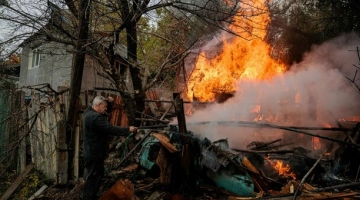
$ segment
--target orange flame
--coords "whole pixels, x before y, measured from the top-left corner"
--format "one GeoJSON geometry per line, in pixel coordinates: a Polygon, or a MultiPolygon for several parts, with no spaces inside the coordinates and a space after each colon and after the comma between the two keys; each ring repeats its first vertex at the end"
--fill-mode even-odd
{"type": "Polygon", "coordinates": [[[273,162],[269,160],[270,164],[274,167],[274,169],[278,171],[278,174],[283,176],[286,177],[290,177],[294,180],[296,180],[296,175],[292,172],[290,172],[290,166],[288,164],[284,165],[285,164],[281,161],[277,160],[274,161],[276,162],[273,162]]]}
{"type": "Polygon", "coordinates": [[[347,121],[360,122],[360,116],[351,116],[344,118],[338,120],[343,121],[347,121]]]}
{"type": "Polygon", "coordinates": [[[270,19],[265,2],[249,0],[241,4],[241,9],[233,19],[234,23],[229,26],[230,30],[239,36],[230,39],[222,38],[222,51],[212,58],[204,51],[200,53],[195,64],[195,68],[188,80],[187,89],[187,96],[191,101],[195,98],[200,101],[214,101],[217,93],[231,93],[235,92],[236,88],[235,84],[238,79],[257,80],[267,80],[275,76],[283,73],[286,69],[285,65],[275,61],[270,56],[270,48],[268,44],[262,40],[266,34],[266,27],[270,19]]]}
{"type": "Polygon", "coordinates": [[[314,150],[318,150],[321,149],[322,146],[319,138],[317,137],[312,137],[313,148],[314,150]]]}

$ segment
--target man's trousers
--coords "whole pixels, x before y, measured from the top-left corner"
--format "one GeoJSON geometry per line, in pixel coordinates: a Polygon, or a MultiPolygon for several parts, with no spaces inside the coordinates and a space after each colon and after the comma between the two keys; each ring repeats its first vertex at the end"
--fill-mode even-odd
{"type": "Polygon", "coordinates": [[[87,176],[86,176],[83,194],[83,199],[86,200],[96,200],[98,199],[97,194],[99,190],[104,174],[104,160],[89,160],[85,159],[85,163],[84,164],[87,172],[87,176]]]}

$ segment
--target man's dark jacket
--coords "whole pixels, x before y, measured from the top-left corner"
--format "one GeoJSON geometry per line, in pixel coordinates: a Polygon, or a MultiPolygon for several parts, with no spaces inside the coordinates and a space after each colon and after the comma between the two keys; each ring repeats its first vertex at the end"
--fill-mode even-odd
{"type": "Polygon", "coordinates": [[[84,142],[83,146],[84,150],[84,158],[90,160],[101,160],[105,159],[108,147],[108,143],[109,135],[124,136],[129,135],[129,128],[122,127],[116,126],[112,126],[108,121],[107,117],[101,113],[97,112],[91,107],[90,107],[85,110],[83,117],[84,142]]]}

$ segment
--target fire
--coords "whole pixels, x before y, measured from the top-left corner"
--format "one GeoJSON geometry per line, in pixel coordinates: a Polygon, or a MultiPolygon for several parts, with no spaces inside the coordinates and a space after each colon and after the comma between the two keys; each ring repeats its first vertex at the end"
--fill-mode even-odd
{"type": "Polygon", "coordinates": [[[346,118],[339,119],[339,121],[347,121],[360,122],[360,116],[350,116],[346,118]]]}
{"type": "Polygon", "coordinates": [[[205,51],[201,52],[197,59],[194,69],[188,81],[187,88],[187,98],[191,100],[196,99],[203,102],[210,101],[214,101],[216,94],[223,93],[234,93],[236,89],[235,82],[240,79],[253,81],[270,79],[275,76],[281,74],[286,71],[286,66],[274,60],[270,57],[270,46],[263,40],[266,34],[266,27],[270,19],[267,8],[264,1],[250,1],[242,3],[238,14],[233,19],[234,23],[228,28],[240,37],[233,37],[230,39],[222,37],[222,48],[220,52],[211,58],[205,51]]]}
{"type": "Polygon", "coordinates": [[[277,160],[275,160],[275,162],[272,161],[268,159],[268,160],[272,166],[273,166],[275,170],[277,170],[279,175],[286,177],[290,177],[294,180],[296,180],[296,175],[292,172],[289,171],[291,170],[289,165],[288,164],[284,165],[285,164],[281,161],[277,160]]]}
{"type": "Polygon", "coordinates": [[[322,146],[319,138],[317,137],[312,137],[313,148],[314,150],[318,150],[321,149],[322,146]]]}

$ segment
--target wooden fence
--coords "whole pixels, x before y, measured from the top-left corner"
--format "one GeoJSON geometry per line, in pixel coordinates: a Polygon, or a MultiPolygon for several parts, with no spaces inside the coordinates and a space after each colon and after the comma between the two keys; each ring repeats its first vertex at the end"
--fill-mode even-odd
{"type": "MultiPolygon", "coordinates": [[[[75,180],[82,176],[82,125],[81,120],[84,109],[91,105],[91,101],[96,95],[111,96],[116,100],[110,120],[112,125],[127,126],[127,119],[121,98],[117,95],[94,91],[87,91],[81,94],[81,102],[77,127],[73,133],[75,145],[74,149],[68,148],[66,141],[66,114],[69,104],[69,96],[68,92],[55,96],[42,93],[33,93],[29,101],[25,101],[24,92],[4,91],[0,91],[0,151],[1,155],[6,155],[13,158],[15,166],[18,170],[19,175],[26,167],[26,165],[33,163],[36,169],[42,171],[46,177],[54,180],[59,184],[67,184],[69,172],[75,180]],[[68,152],[73,150],[74,160],[74,166],[69,171],[68,166],[68,152]],[[26,153],[26,151],[30,152],[30,155],[26,153]]],[[[58,88],[59,92],[63,88],[58,88]]]]}
{"type": "Polygon", "coordinates": [[[20,172],[25,169],[26,160],[25,153],[26,148],[25,144],[25,140],[21,139],[25,137],[27,128],[26,119],[26,115],[27,111],[24,106],[24,94],[22,91],[18,91],[10,89],[0,90],[0,157],[5,167],[9,167],[20,172]]]}
{"type": "Polygon", "coordinates": [[[57,183],[61,184],[67,182],[67,160],[65,123],[66,116],[64,110],[64,105],[60,99],[53,99],[52,101],[50,97],[42,96],[38,93],[32,95],[31,103],[29,107],[29,121],[31,156],[32,161],[37,169],[43,172],[48,178],[56,180],[57,183]]]}
{"type": "MultiPolygon", "coordinates": [[[[66,114],[69,104],[69,96],[68,92],[55,96],[42,93],[33,93],[30,100],[24,101],[24,92],[18,92],[8,91],[6,92],[0,92],[0,123],[0,153],[9,152],[9,145],[14,138],[17,141],[13,147],[12,156],[16,158],[16,164],[19,174],[25,169],[27,165],[33,164],[36,169],[42,171],[46,177],[54,180],[59,184],[67,184],[69,172],[75,180],[83,176],[82,165],[82,114],[85,109],[90,106],[93,98],[97,95],[108,96],[112,96],[115,101],[111,115],[109,119],[111,124],[119,126],[129,126],[122,99],[118,95],[95,91],[86,91],[80,95],[81,100],[77,127],[73,133],[74,148],[72,149],[67,146],[66,139],[66,114]],[[72,169],[68,169],[68,154],[70,150],[74,156],[72,169]]],[[[152,111],[155,112],[159,110],[159,102],[150,102],[149,105],[153,106],[152,111]]],[[[157,99],[156,92],[147,93],[147,99],[157,99]]],[[[59,92],[65,88],[58,88],[59,92]]]]}

